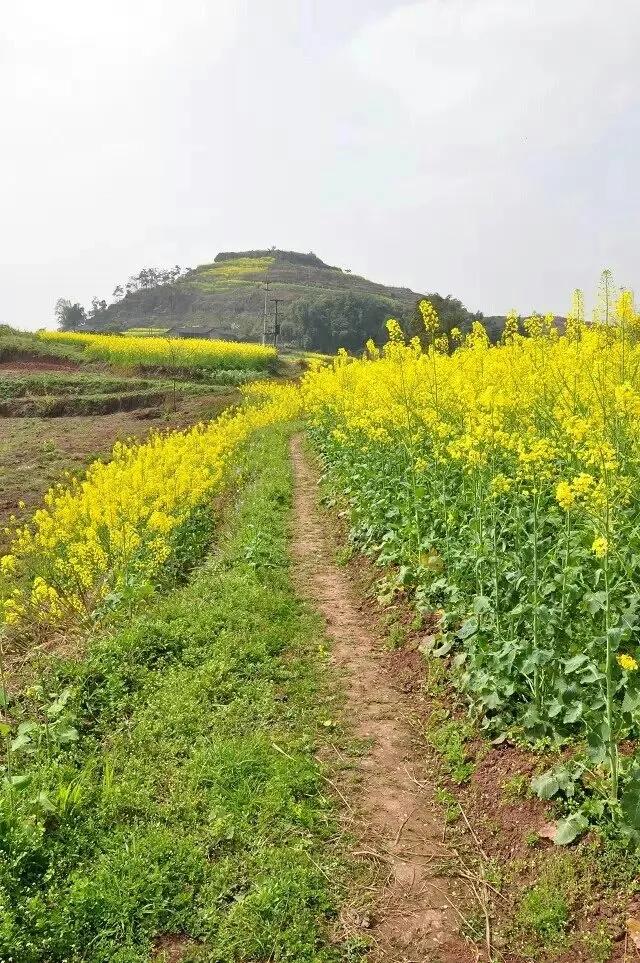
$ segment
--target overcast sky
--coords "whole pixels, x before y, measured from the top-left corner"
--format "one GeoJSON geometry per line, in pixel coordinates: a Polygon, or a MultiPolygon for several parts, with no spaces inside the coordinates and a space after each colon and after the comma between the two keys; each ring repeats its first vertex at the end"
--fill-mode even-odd
{"type": "Polygon", "coordinates": [[[108,298],[115,285],[145,266],[193,265],[210,261],[219,250],[270,246],[315,252],[323,259],[380,281],[456,295],[472,310],[503,314],[511,308],[565,311],[573,287],[594,288],[601,268],[610,266],[619,282],[638,285],[640,240],[640,2],[630,0],[420,0],[61,0],[3,4],[0,39],[0,320],[31,328],[52,324],[53,304],[60,295],[88,303],[92,295],[108,298]]]}

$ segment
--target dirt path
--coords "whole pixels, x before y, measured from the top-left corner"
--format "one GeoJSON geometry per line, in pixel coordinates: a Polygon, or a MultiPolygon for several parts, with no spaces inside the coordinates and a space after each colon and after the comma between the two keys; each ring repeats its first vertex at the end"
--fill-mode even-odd
{"type": "Polygon", "coordinates": [[[443,821],[435,806],[431,781],[412,739],[408,718],[411,709],[409,699],[391,685],[380,644],[358,608],[346,573],[336,565],[318,507],[316,476],[302,450],[300,438],[295,437],[291,448],[296,480],[294,512],[295,526],[293,547],[298,587],[325,619],[327,632],[333,643],[332,659],[345,676],[347,711],[354,737],[371,746],[359,760],[346,792],[355,814],[355,825],[349,826],[359,840],[357,853],[374,860],[385,869],[379,877],[370,932],[377,944],[370,959],[386,963],[460,963],[477,958],[458,937],[457,897],[450,878],[438,876],[437,866],[453,858],[443,844],[443,821]]]}

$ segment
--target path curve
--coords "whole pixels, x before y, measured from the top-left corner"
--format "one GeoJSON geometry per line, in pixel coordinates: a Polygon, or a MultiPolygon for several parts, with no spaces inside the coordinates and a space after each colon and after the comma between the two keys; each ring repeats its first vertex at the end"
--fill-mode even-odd
{"type": "Polygon", "coordinates": [[[332,641],[332,660],[344,678],[347,716],[353,737],[371,746],[358,760],[355,776],[347,792],[356,813],[355,835],[362,841],[357,851],[387,864],[376,894],[370,932],[376,944],[370,959],[380,963],[459,963],[476,958],[459,936],[458,899],[450,879],[437,875],[437,865],[453,858],[443,845],[443,820],[434,803],[432,780],[424,769],[424,760],[414,747],[408,720],[412,708],[405,696],[391,685],[380,644],[371,627],[365,624],[347,575],[334,561],[335,547],[331,546],[318,504],[317,474],[305,454],[300,436],[293,437],[291,447],[295,481],[293,551],[296,583],[300,592],[325,619],[327,634],[332,641]]]}

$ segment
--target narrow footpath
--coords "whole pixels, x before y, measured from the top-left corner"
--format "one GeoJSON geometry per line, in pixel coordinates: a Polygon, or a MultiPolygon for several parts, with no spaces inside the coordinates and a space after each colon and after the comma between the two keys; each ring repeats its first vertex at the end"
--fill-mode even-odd
{"type": "Polygon", "coordinates": [[[358,841],[354,851],[358,858],[373,860],[380,869],[368,931],[376,945],[369,959],[380,963],[463,963],[477,959],[477,955],[459,935],[460,920],[459,899],[451,876],[442,875],[443,867],[456,859],[445,846],[443,820],[434,801],[434,787],[409,725],[411,700],[395,687],[384,663],[385,651],[357,601],[347,573],[334,562],[335,549],[328,538],[318,502],[317,474],[303,452],[300,436],[293,438],[291,448],[295,479],[293,552],[298,590],[323,617],[332,646],[332,660],[345,682],[346,714],[354,738],[366,746],[342,789],[349,807],[348,828],[358,841]]]}

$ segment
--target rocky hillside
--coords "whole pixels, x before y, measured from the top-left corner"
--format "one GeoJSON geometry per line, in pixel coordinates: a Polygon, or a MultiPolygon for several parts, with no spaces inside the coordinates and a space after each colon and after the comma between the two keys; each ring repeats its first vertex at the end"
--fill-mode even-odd
{"type": "MultiPolygon", "coordinates": [[[[303,254],[272,249],[219,253],[213,262],[194,269],[160,282],[155,272],[143,272],[128,285],[125,295],[94,314],[89,323],[94,330],[124,330],[132,328],[147,328],[246,340],[259,340],[262,336],[266,294],[269,338],[273,338],[276,298],[280,330],[279,343],[318,351],[334,351],[339,346],[358,351],[369,337],[379,340],[383,337],[385,321],[391,316],[410,323],[421,294],[407,288],[386,286],[325,263],[314,254],[303,254]]],[[[471,316],[457,300],[435,296],[440,313],[455,315],[453,323],[466,327],[471,316]]]]}

